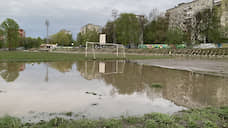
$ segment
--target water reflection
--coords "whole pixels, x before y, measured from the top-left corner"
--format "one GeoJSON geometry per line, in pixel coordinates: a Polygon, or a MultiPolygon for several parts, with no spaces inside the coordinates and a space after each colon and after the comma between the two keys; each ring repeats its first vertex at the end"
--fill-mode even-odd
{"type": "Polygon", "coordinates": [[[92,61],[80,61],[82,62],[77,62],[77,69],[85,79],[89,80],[102,78],[102,74],[107,75],[119,74],[123,74],[124,73],[125,65],[125,61],[108,61],[104,62],[92,61]]]}
{"type": "Polygon", "coordinates": [[[140,65],[123,61],[79,61],[77,62],[54,62],[37,64],[12,63],[0,63],[0,74],[3,79],[0,79],[0,101],[3,101],[0,105],[0,116],[6,114],[23,116],[31,111],[41,112],[66,112],[71,111],[77,113],[82,113],[87,115],[87,117],[110,117],[123,115],[123,113],[127,113],[127,115],[138,115],[152,112],[173,113],[183,109],[183,106],[190,108],[212,106],[223,106],[228,105],[228,78],[224,77],[208,75],[185,71],[176,70],[140,65]],[[162,85],[162,88],[155,88],[150,85],[157,84],[162,85]],[[84,92],[94,92],[98,94],[94,96],[84,92]]]}
{"type": "MultiPolygon", "coordinates": [[[[134,92],[142,93],[146,92],[147,96],[153,99],[159,97],[171,100],[177,104],[191,108],[199,107],[214,106],[221,106],[228,105],[228,88],[226,85],[228,81],[227,77],[224,77],[202,74],[192,72],[168,69],[161,68],[149,66],[145,66],[139,65],[132,63],[127,63],[123,62],[118,65],[126,65],[121,73],[116,74],[116,73],[105,74],[99,72],[100,62],[90,61],[92,62],[77,62],[78,71],[88,80],[95,79],[100,79],[104,80],[107,85],[111,85],[115,87],[112,93],[125,94],[130,95],[136,93],[134,92]],[[163,85],[163,89],[156,89],[149,86],[153,84],[159,84],[163,85]]],[[[116,67],[115,63],[108,64],[112,62],[105,62],[108,69],[111,70],[116,67]]]]}
{"type": "Polygon", "coordinates": [[[57,70],[62,73],[70,72],[72,69],[72,65],[73,67],[74,62],[49,62],[51,63],[46,63],[46,72],[45,81],[48,82],[49,81],[49,77],[47,76],[49,76],[48,69],[50,67],[57,70]]]}
{"type": "Polygon", "coordinates": [[[62,73],[69,72],[72,70],[72,64],[73,66],[74,62],[51,62],[47,64],[49,65],[48,66],[52,68],[57,70],[62,73]]]}
{"type": "Polygon", "coordinates": [[[23,63],[0,63],[0,74],[3,79],[8,82],[12,82],[16,80],[19,76],[19,72],[24,71],[25,69],[25,64],[23,63]]]}

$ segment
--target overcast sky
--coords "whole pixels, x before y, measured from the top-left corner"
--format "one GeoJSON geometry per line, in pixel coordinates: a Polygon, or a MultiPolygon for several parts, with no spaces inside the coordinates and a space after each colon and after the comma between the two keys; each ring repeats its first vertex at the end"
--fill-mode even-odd
{"type": "Polygon", "coordinates": [[[79,32],[81,27],[89,23],[95,24],[99,25],[104,26],[107,21],[112,19],[111,15],[112,9],[117,9],[120,13],[124,12],[148,15],[150,11],[154,8],[156,8],[165,13],[165,10],[173,7],[179,3],[193,1],[191,0],[0,0],[0,23],[7,18],[12,18],[17,21],[20,27],[26,31],[26,36],[37,37],[45,37],[46,33],[45,25],[44,23],[47,18],[50,22],[50,34],[53,34],[57,32],[62,29],[66,29],[73,32],[73,37],[75,38],[77,33],[79,32]]]}

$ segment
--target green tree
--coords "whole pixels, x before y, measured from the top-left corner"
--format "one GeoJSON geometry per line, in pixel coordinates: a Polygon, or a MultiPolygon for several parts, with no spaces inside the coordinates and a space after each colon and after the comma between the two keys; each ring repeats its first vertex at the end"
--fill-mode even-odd
{"type": "Polygon", "coordinates": [[[51,36],[51,42],[53,43],[57,43],[59,45],[66,46],[70,46],[73,41],[72,37],[73,36],[64,30],[62,30],[57,33],[51,36]]]}
{"type": "Polygon", "coordinates": [[[19,27],[19,26],[13,19],[9,19],[9,18],[4,21],[3,22],[0,26],[1,31],[3,32],[6,38],[6,40],[9,50],[15,50],[18,44],[19,36],[19,31],[18,33],[19,27]]]}
{"type": "Polygon", "coordinates": [[[154,18],[154,20],[153,20],[145,26],[144,33],[144,42],[147,43],[164,43],[166,41],[167,37],[167,34],[166,36],[168,29],[168,19],[165,17],[156,17],[158,18],[154,18]]]}
{"type": "Polygon", "coordinates": [[[3,30],[0,29],[0,48],[3,48],[4,42],[4,34],[3,30]]]}
{"type": "Polygon", "coordinates": [[[223,35],[221,23],[221,9],[218,7],[214,7],[212,11],[211,18],[211,22],[209,22],[209,24],[208,41],[214,43],[220,43],[222,41],[223,35]]]}
{"type": "Polygon", "coordinates": [[[76,41],[76,45],[79,45],[77,46],[81,45],[85,45],[86,39],[85,41],[84,37],[80,31],[77,35],[76,41]]]}
{"type": "Polygon", "coordinates": [[[186,36],[181,30],[177,28],[173,28],[173,29],[168,30],[166,34],[167,38],[166,41],[167,44],[180,44],[184,42],[186,37],[186,36]]]}
{"type": "Polygon", "coordinates": [[[117,42],[118,42],[125,45],[133,44],[135,45],[139,44],[139,40],[141,32],[141,27],[138,19],[135,14],[129,13],[122,13],[119,18],[115,21],[116,27],[115,31],[116,31],[117,42]]]}
{"type": "Polygon", "coordinates": [[[39,48],[40,46],[44,41],[39,37],[37,38],[28,37],[26,38],[22,38],[21,43],[22,41],[22,45],[20,46],[22,46],[26,49],[35,48],[39,48]]]}
{"type": "Polygon", "coordinates": [[[221,19],[221,11],[220,7],[215,7],[212,9],[206,9],[202,11],[197,13],[196,16],[196,33],[198,33],[199,34],[201,38],[198,38],[198,42],[205,42],[206,40],[206,43],[220,43],[222,40],[222,31],[220,17],[221,19]]]}
{"type": "Polygon", "coordinates": [[[108,21],[105,26],[102,30],[102,33],[106,34],[106,41],[111,43],[112,42],[113,44],[113,34],[114,28],[113,30],[114,22],[108,21]]]}
{"type": "Polygon", "coordinates": [[[99,33],[97,31],[91,30],[92,31],[87,30],[85,34],[82,34],[80,31],[77,36],[77,42],[76,40],[77,44],[85,46],[85,45],[87,41],[90,42],[98,42],[99,40],[99,33]]]}

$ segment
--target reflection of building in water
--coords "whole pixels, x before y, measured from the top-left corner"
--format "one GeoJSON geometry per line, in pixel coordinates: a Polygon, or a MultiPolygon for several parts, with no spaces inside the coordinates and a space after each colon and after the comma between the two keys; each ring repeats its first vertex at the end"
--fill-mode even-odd
{"type": "Polygon", "coordinates": [[[123,73],[125,65],[125,61],[121,61],[120,60],[113,62],[109,61],[101,62],[96,61],[92,61],[78,62],[77,66],[79,71],[83,77],[84,77],[89,80],[102,78],[102,75],[106,75],[115,74],[123,73]],[[83,64],[84,62],[84,66],[83,64]]]}
{"type": "MultiPolygon", "coordinates": [[[[101,63],[100,67],[102,68],[99,74],[99,63],[94,64],[98,66],[94,66],[93,61],[86,63],[86,67],[84,62],[77,63],[78,70],[82,73],[80,74],[87,79],[103,79],[107,85],[112,85],[114,88],[111,93],[116,93],[126,95],[126,94],[130,95],[136,93],[145,93],[151,99],[160,98],[164,98],[174,102],[179,105],[184,106],[191,108],[197,107],[216,106],[223,106],[228,105],[228,86],[226,86],[228,82],[228,78],[208,75],[205,75],[192,72],[176,70],[160,68],[156,67],[139,65],[132,63],[126,63],[124,68],[123,73],[115,74],[104,74],[104,64],[101,63]],[[162,89],[151,88],[150,85],[158,83],[162,85],[162,89]]],[[[107,70],[116,71],[111,68],[115,67],[115,63],[111,64],[105,64],[105,73],[107,70]],[[111,65],[108,69],[107,65],[111,65]]]]}
{"type": "Polygon", "coordinates": [[[19,69],[20,71],[24,71],[25,69],[25,64],[22,64],[19,69]]]}
{"type": "MultiPolygon", "coordinates": [[[[99,73],[99,63],[94,61],[89,61],[87,62],[77,62],[77,66],[78,70],[84,78],[89,79],[87,80],[96,79],[103,79],[106,84],[109,85],[113,85],[117,90],[113,91],[121,94],[132,94],[136,92],[142,92],[142,91],[144,88],[142,82],[142,77],[141,73],[142,70],[135,67],[135,64],[131,63],[125,63],[125,61],[112,62],[110,61],[105,62],[105,69],[105,73],[99,73]]],[[[102,65],[104,64],[100,63],[100,65],[103,69],[102,65]]],[[[102,72],[104,72],[104,69],[103,70],[102,72]]]]}
{"type": "Polygon", "coordinates": [[[120,61],[118,60],[114,62],[99,62],[99,73],[108,74],[116,74],[123,73],[125,66],[125,61],[120,61]]]}
{"type": "Polygon", "coordinates": [[[105,63],[104,62],[100,62],[99,65],[99,73],[105,73],[105,63]]]}
{"type": "Polygon", "coordinates": [[[174,102],[179,105],[188,107],[192,108],[196,107],[217,106],[219,106],[228,105],[228,87],[224,84],[228,82],[228,78],[221,77],[201,74],[185,71],[175,70],[145,66],[144,69],[144,76],[145,80],[143,80],[147,83],[160,83],[164,85],[162,92],[164,98],[168,99],[174,102]],[[146,74],[152,74],[151,71],[152,71],[154,75],[148,79],[149,76],[146,74]]]}
{"type": "Polygon", "coordinates": [[[24,69],[26,68],[24,63],[0,63],[0,74],[3,79],[7,82],[12,82],[16,80],[19,76],[19,72],[26,70],[24,69]]]}

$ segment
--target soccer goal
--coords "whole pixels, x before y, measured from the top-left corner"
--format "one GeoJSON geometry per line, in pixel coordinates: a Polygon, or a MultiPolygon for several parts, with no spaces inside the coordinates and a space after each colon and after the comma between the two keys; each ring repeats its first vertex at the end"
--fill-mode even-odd
{"type": "Polygon", "coordinates": [[[96,59],[98,55],[104,57],[104,58],[107,57],[107,58],[110,57],[125,58],[126,56],[125,52],[125,48],[124,45],[120,44],[108,43],[106,43],[106,36],[105,34],[101,34],[100,37],[100,41],[98,42],[86,42],[85,55],[87,57],[91,56],[92,54],[93,59],[96,59]]]}

